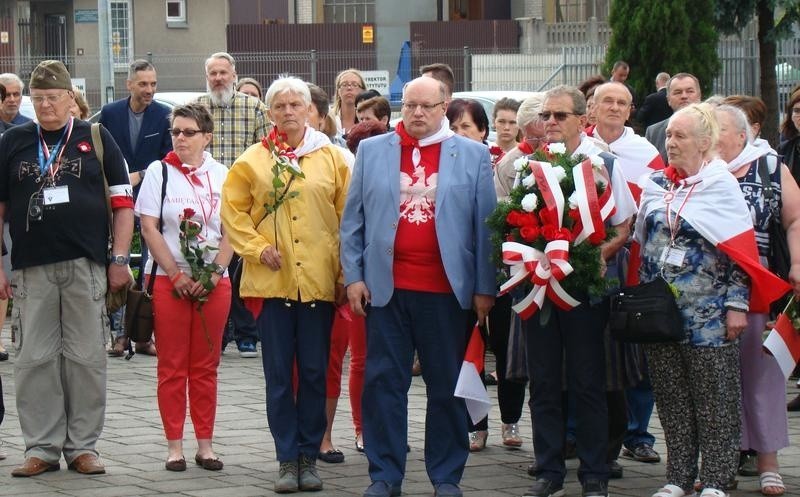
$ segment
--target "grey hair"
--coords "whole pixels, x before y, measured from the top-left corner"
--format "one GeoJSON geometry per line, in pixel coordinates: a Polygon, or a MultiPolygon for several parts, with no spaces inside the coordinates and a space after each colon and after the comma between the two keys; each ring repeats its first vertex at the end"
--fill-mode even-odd
{"type": "Polygon", "coordinates": [[[586,114],[586,99],[582,92],[580,92],[577,88],[566,85],[560,85],[548,90],[545,94],[545,100],[562,96],[568,96],[572,99],[573,107],[573,112],[577,115],[581,116],[586,114]]]}
{"type": "Polygon", "coordinates": [[[236,68],[235,60],[229,53],[225,52],[216,52],[209,56],[206,60],[204,64],[205,71],[208,72],[208,67],[211,62],[216,59],[222,59],[228,61],[231,65],[234,72],[235,72],[236,68]]]}
{"type": "Polygon", "coordinates": [[[265,94],[265,102],[269,108],[273,99],[276,95],[289,92],[299,95],[303,98],[305,104],[309,106],[312,102],[311,95],[308,85],[302,80],[296,77],[283,74],[271,83],[265,94]]]}
{"type": "Polygon", "coordinates": [[[754,138],[750,124],[744,111],[738,107],[727,104],[723,104],[715,107],[715,113],[718,114],[724,112],[731,116],[737,128],[737,131],[744,132],[748,143],[753,143],[754,138]]]}
{"type": "Polygon", "coordinates": [[[685,115],[694,121],[694,130],[695,138],[708,138],[710,141],[710,145],[706,153],[714,149],[718,140],[720,131],[719,124],[713,111],[714,107],[704,102],[699,104],[691,104],[678,110],[669,118],[671,123],[677,117],[685,115]]]}
{"type": "Polygon", "coordinates": [[[137,72],[144,71],[155,71],[153,64],[148,61],[144,59],[137,59],[130,63],[127,78],[130,82],[134,78],[137,72]]]}
{"type": "Polygon", "coordinates": [[[4,73],[0,75],[0,84],[7,86],[8,84],[17,83],[20,87],[21,91],[25,89],[25,84],[17,74],[11,73],[4,73]]]}
{"type": "Polygon", "coordinates": [[[661,73],[658,73],[655,79],[657,85],[666,85],[670,78],[670,77],[669,73],[663,72],[659,72],[661,73]]]}
{"type": "Polygon", "coordinates": [[[517,122],[520,129],[521,129],[530,124],[540,120],[539,115],[541,111],[545,97],[545,92],[535,92],[524,100],[523,100],[517,111],[517,122]]]}

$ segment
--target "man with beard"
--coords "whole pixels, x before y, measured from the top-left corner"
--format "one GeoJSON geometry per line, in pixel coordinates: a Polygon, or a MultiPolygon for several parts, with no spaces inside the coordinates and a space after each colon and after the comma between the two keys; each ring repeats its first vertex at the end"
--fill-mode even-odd
{"type": "MultiPolygon", "coordinates": [[[[205,68],[208,94],[199,97],[198,101],[210,109],[214,122],[214,131],[212,140],[206,149],[215,159],[229,167],[251,145],[259,142],[267,133],[269,125],[266,105],[258,99],[236,91],[237,76],[234,59],[229,53],[219,52],[211,55],[205,62],[205,68]]],[[[251,313],[245,307],[239,295],[239,285],[234,280],[228,328],[223,339],[223,350],[229,341],[235,337],[241,358],[257,358],[256,343],[258,334],[255,321],[251,313]],[[233,337],[228,332],[232,331],[233,337]]],[[[239,255],[235,255],[229,266],[235,269],[239,263],[239,255]]]]}
{"type": "Polygon", "coordinates": [[[259,100],[234,90],[238,77],[236,71],[234,58],[229,53],[219,52],[211,55],[205,62],[205,68],[208,94],[199,97],[198,101],[208,106],[213,116],[215,132],[212,141],[207,150],[215,159],[229,167],[244,150],[251,145],[258,142],[266,135],[269,124],[266,106],[259,100]]]}

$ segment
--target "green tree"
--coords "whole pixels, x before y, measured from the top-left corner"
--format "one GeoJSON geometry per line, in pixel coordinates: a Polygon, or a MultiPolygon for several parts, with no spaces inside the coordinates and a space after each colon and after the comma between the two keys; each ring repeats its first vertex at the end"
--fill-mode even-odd
{"type": "Polygon", "coordinates": [[[627,83],[632,86],[638,99],[654,91],[654,78],[660,72],[665,71],[669,73],[688,72],[699,78],[704,95],[709,93],[721,65],[716,52],[718,40],[713,17],[714,0],[675,0],[666,2],[662,0],[613,0],[609,20],[612,33],[607,52],[604,70],[608,75],[615,61],[624,60],[632,67],[627,83]]]}
{"type": "MultiPolygon", "coordinates": [[[[758,18],[758,33],[760,80],[761,97],[767,106],[767,116],[779,116],[776,68],[777,56],[777,41],[791,35],[793,25],[800,24],[800,3],[796,0],[716,0],[715,13],[715,24],[721,32],[728,34],[740,33],[745,26],[752,20],[754,16],[758,18]],[[776,23],[775,17],[776,11],[782,12],[776,23]]],[[[768,118],[762,129],[762,136],[774,145],[778,142],[778,118],[768,118]]]]}

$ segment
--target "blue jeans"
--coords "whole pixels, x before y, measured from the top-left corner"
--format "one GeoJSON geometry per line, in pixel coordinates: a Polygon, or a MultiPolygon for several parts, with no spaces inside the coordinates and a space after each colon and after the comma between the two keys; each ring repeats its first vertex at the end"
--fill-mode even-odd
{"type": "Polygon", "coordinates": [[[624,446],[630,450],[642,444],[646,444],[652,447],[655,442],[655,438],[652,434],[648,432],[648,428],[654,405],[654,399],[652,386],[648,375],[645,379],[636,386],[626,390],[626,394],[628,418],[628,427],[627,436],[625,437],[624,446]]]}

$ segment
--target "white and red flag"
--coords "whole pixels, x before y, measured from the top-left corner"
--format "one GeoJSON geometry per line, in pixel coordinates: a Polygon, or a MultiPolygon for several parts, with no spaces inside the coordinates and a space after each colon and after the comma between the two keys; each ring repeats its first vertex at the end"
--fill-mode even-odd
{"type": "Polygon", "coordinates": [[[772,330],[764,342],[763,346],[770,354],[774,356],[787,380],[791,374],[800,359],[800,332],[794,328],[791,320],[785,312],[780,314],[772,330]]]}
{"type": "Polygon", "coordinates": [[[654,171],[664,169],[665,165],[657,149],[643,137],[639,136],[629,127],[625,127],[622,135],[612,143],[606,143],[599,135],[595,126],[587,135],[606,144],[610,153],[617,157],[620,166],[633,196],[637,203],[640,201],[641,189],[638,184],[640,178],[654,171]]]}
{"type": "Polygon", "coordinates": [[[749,312],[768,312],[770,303],[785,295],[791,288],[789,284],[762,266],[760,262],[750,211],[736,179],[729,173],[725,162],[715,158],[695,175],[684,179],[674,189],[666,190],[648,178],[644,179],[639,215],[635,227],[635,241],[641,244],[645,231],[644,222],[647,214],[655,209],[666,209],[667,202],[671,202],[673,213],[680,208],[680,217],[686,220],[701,236],[727,255],[749,275],[751,282],[749,312]]]}
{"type": "Polygon", "coordinates": [[[480,332],[478,323],[476,323],[471,334],[455,389],[455,396],[464,399],[471,420],[475,424],[487,416],[491,408],[491,401],[481,379],[480,374],[484,367],[484,342],[480,332]]]}

